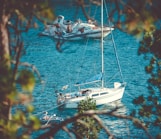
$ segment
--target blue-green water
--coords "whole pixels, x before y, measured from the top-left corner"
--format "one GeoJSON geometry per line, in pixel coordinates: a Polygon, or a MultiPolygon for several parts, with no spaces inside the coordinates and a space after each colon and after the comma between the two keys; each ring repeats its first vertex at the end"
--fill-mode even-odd
{"type": "MultiPolygon", "coordinates": [[[[43,25],[39,23],[39,28],[30,30],[24,37],[26,53],[21,60],[26,61],[36,66],[40,73],[43,80],[44,80],[44,84],[37,84],[33,93],[33,104],[35,107],[35,114],[39,115],[40,114],[45,111],[49,111],[49,113],[56,113],[61,116],[65,118],[74,115],[76,111],[71,109],[67,110],[61,110],[56,108],[57,104],[56,103],[55,91],[61,89],[61,87],[67,84],[72,84],[78,81],[78,76],[80,80],[86,78],[90,77],[96,73],[99,73],[100,69],[99,61],[100,59],[100,40],[86,40],[67,42],[64,43],[61,48],[62,52],[61,53],[56,50],[56,41],[52,40],[51,38],[38,36],[38,33],[43,29],[43,25]],[[79,75],[78,73],[82,73],[79,75]]],[[[147,80],[148,76],[144,73],[144,68],[146,64],[142,56],[138,56],[137,52],[139,44],[137,40],[131,36],[116,29],[113,32],[116,45],[120,63],[124,79],[127,83],[127,85],[123,98],[121,102],[124,107],[120,111],[124,114],[129,114],[136,107],[132,104],[132,100],[141,94],[147,94],[147,80]]],[[[105,116],[101,116],[104,123],[117,138],[133,138],[137,139],[148,138],[143,130],[134,128],[132,123],[126,120],[118,119],[105,116]]],[[[110,41],[110,35],[104,39],[105,49],[105,73],[107,78],[111,78],[117,71],[116,61],[112,45],[110,41]]],[[[74,15],[75,10],[70,7],[72,5],[55,5],[55,11],[57,15],[64,15],[66,19],[72,19],[74,15]]],[[[61,131],[54,137],[57,139],[68,139],[69,137],[65,132],[61,131]]],[[[102,139],[107,138],[107,135],[101,130],[100,138],[102,139]]],[[[83,18],[81,14],[78,13],[77,18],[83,18]]],[[[99,14],[95,16],[99,19],[99,14]]],[[[153,129],[149,130],[152,134],[153,129]]],[[[36,134],[32,137],[35,138],[36,134]]]]}

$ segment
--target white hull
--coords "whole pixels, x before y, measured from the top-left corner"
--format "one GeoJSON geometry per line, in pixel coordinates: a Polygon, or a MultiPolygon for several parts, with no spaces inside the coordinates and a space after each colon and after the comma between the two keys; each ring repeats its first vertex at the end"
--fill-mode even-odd
{"type": "MultiPolygon", "coordinates": [[[[84,95],[86,96],[76,96],[76,95],[72,97],[73,96],[68,96],[73,94],[68,94],[68,95],[64,101],[61,101],[61,102],[65,108],[77,108],[78,104],[81,100],[85,100],[87,98],[91,98],[96,101],[96,106],[102,105],[116,101],[122,99],[124,92],[125,88],[125,84],[122,84],[122,85],[119,83],[120,86],[112,88],[91,88],[85,89],[90,91],[87,91],[87,94],[84,95]]],[[[78,93],[81,93],[81,91],[86,91],[84,90],[82,90],[78,93]]]]}
{"type": "MultiPolygon", "coordinates": [[[[76,33],[66,33],[62,35],[57,35],[52,32],[48,30],[48,31],[46,30],[41,33],[41,35],[48,36],[50,36],[54,38],[54,39],[65,40],[79,40],[87,38],[98,39],[102,38],[101,37],[101,30],[99,29],[97,30],[93,30],[87,31],[83,33],[78,32],[76,33]]],[[[103,38],[104,37],[108,36],[113,29],[108,29],[110,28],[106,29],[105,27],[103,34],[103,38]]]]}
{"type": "Polygon", "coordinates": [[[98,38],[105,37],[115,28],[109,27],[103,27],[103,37],[102,34],[102,28],[99,26],[94,25],[94,24],[82,22],[78,22],[72,23],[73,22],[68,22],[68,24],[66,24],[66,21],[63,16],[59,16],[59,18],[62,20],[58,21],[59,20],[54,21],[54,24],[50,25],[47,25],[43,32],[40,33],[40,35],[49,36],[55,38],[53,39],[66,40],[80,40],[86,38],[98,38]],[[69,29],[69,24],[70,26],[70,32],[69,29]]]}

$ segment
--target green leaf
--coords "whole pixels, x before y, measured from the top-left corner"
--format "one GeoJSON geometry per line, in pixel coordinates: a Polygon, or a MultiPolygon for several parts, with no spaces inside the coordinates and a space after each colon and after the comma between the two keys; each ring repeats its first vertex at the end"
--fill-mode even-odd
{"type": "Polygon", "coordinates": [[[34,76],[31,72],[26,70],[22,70],[19,75],[18,78],[18,83],[23,87],[21,88],[25,91],[32,92],[34,88],[35,84],[35,80],[34,76]]]}
{"type": "Polygon", "coordinates": [[[142,95],[137,98],[133,100],[133,103],[138,105],[139,104],[145,103],[144,102],[145,100],[143,95],[142,95]]]}
{"type": "Polygon", "coordinates": [[[39,119],[35,116],[34,115],[30,115],[29,117],[30,123],[33,129],[36,130],[40,128],[40,123],[39,119]]]}
{"type": "Polygon", "coordinates": [[[33,112],[34,108],[33,106],[29,104],[28,106],[27,104],[27,111],[29,112],[33,112]]]}

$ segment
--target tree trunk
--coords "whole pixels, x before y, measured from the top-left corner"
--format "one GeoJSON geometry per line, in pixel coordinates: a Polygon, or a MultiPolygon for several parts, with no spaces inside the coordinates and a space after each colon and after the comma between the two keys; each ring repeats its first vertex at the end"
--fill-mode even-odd
{"type": "Polygon", "coordinates": [[[9,17],[10,16],[2,15],[2,18],[0,24],[0,54],[1,60],[5,62],[8,66],[10,66],[9,55],[10,55],[9,52],[9,40],[7,26],[8,21],[9,17]]]}
{"type": "MultiPolygon", "coordinates": [[[[5,8],[5,2],[2,2],[0,8],[0,61],[1,65],[0,66],[4,66],[8,69],[10,69],[11,68],[10,61],[9,43],[9,38],[7,26],[8,21],[10,16],[6,13],[5,8]]],[[[2,106],[1,108],[2,114],[2,115],[7,118],[5,119],[10,119],[11,117],[10,109],[11,109],[10,101],[11,100],[7,99],[7,94],[2,94],[6,96],[5,100],[3,101],[5,102],[0,102],[2,106]]],[[[0,93],[4,93],[6,92],[2,92],[0,93]]],[[[8,77],[5,75],[4,75],[4,76],[8,77]]],[[[8,93],[10,93],[9,91],[8,93]]]]}

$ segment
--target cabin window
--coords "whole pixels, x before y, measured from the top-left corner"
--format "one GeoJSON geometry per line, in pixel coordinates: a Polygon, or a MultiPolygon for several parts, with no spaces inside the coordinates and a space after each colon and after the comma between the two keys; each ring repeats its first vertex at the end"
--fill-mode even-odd
{"type": "Polygon", "coordinates": [[[101,95],[109,94],[106,92],[102,92],[102,93],[99,94],[101,95]]]}
{"type": "Polygon", "coordinates": [[[92,97],[98,96],[100,94],[93,94],[92,97]]]}

